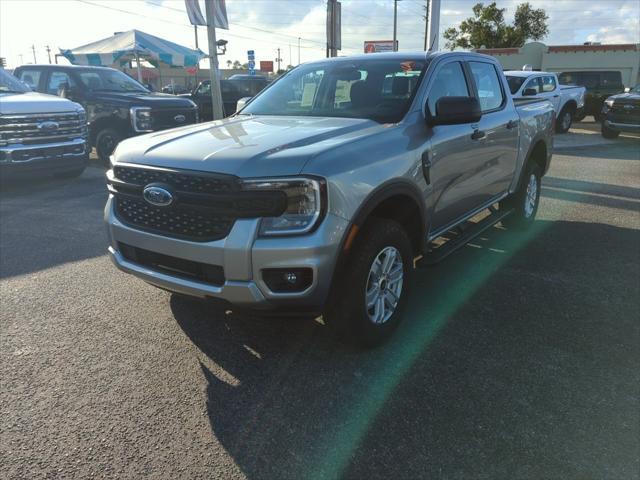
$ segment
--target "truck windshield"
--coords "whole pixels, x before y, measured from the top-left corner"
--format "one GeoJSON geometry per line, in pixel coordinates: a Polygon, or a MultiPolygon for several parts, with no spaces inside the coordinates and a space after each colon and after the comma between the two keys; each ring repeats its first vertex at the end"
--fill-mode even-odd
{"type": "Polygon", "coordinates": [[[0,93],[24,93],[30,91],[29,88],[12,75],[0,68],[0,93]]]}
{"type": "Polygon", "coordinates": [[[511,92],[511,94],[515,94],[520,88],[524,82],[527,78],[528,77],[510,76],[506,76],[507,81],[511,92]]]}
{"type": "Polygon", "coordinates": [[[240,114],[338,117],[370,119],[382,123],[394,123],[400,121],[406,113],[420,84],[426,65],[426,61],[414,60],[405,61],[382,59],[369,59],[358,61],[333,61],[300,66],[292,70],[270,87],[260,94],[242,110],[240,114]]]}
{"type": "Polygon", "coordinates": [[[146,88],[135,80],[120,71],[112,69],[78,69],[80,81],[89,89],[96,91],[131,92],[149,92],[146,88]]]}

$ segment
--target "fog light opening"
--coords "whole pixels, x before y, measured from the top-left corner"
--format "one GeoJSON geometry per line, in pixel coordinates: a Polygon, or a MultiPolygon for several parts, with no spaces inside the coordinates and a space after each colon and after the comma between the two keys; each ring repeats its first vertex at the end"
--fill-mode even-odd
{"type": "Polygon", "coordinates": [[[313,272],[311,268],[291,268],[289,269],[284,268],[280,269],[263,269],[262,276],[265,283],[270,290],[275,293],[284,293],[301,292],[305,290],[311,285],[313,278],[313,272]]]}

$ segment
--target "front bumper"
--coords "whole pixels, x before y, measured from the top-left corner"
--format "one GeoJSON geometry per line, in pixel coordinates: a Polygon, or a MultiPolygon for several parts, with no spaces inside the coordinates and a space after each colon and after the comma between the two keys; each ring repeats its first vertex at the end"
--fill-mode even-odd
{"type": "Polygon", "coordinates": [[[79,138],[71,141],[45,144],[25,145],[12,145],[0,147],[0,170],[4,176],[9,176],[41,172],[50,173],[58,173],[76,169],[85,165],[88,160],[88,152],[85,138],[79,138]]]}
{"type": "Polygon", "coordinates": [[[244,219],[236,221],[229,235],[224,239],[208,242],[192,242],[141,231],[123,224],[115,215],[113,198],[110,196],[105,209],[105,218],[110,242],[109,253],[113,262],[120,270],[134,275],[151,284],[170,291],[197,297],[218,299],[239,307],[260,310],[287,309],[319,312],[326,301],[342,239],[348,227],[348,221],[329,213],[316,230],[311,234],[287,237],[257,238],[259,219],[244,219]],[[225,282],[219,286],[152,269],[127,259],[118,248],[121,243],[160,254],[209,265],[223,266],[225,282]],[[273,293],[262,279],[261,270],[272,268],[310,268],[313,272],[313,279],[310,286],[301,292],[287,293],[273,293]]]}
{"type": "Polygon", "coordinates": [[[605,118],[604,122],[604,126],[612,130],[624,132],[640,132],[640,124],[623,123],[617,122],[613,122],[605,118]]]}

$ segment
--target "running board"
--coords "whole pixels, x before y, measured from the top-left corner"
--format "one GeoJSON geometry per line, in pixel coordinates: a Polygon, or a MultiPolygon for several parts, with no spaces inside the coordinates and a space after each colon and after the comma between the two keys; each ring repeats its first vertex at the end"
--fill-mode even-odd
{"type": "Polygon", "coordinates": [[[477,223],[468,222],[444,233],[438,238],[448,235],[454,236],[446,241],[441,245],[434,248],[433,242],[429,244],[429,248],[427,252],[416,264],[416,268],[425,268],[431,265],[438,263],[451,254],[468,243],[479,235],[513,213],[513,209],[501,211],[494,208],[489,208],[492,213],[477,223]]]}

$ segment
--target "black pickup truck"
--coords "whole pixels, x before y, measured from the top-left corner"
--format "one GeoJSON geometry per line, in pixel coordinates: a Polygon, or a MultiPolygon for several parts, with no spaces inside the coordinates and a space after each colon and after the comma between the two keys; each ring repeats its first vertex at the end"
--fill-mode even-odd
{"type": "MultiPolygon", "coordinates": [[[[225,117],[232,115],[236,112],[237,103],[239,99],[255,96],[267,86],[269,82],[265,77],[259,76],[238,75],[225,80],[220,81],[221,92],[223,103],[223,112],[225,117]]],[[[201,121],[207,121],[212,120],[212,103],[210,81],[207,80],[200,83],[191,93],[182,95],[181,96],[191,99],[197,104],[201,121]]]]}
{"type": "Polygon", "coordinates": [[[118,70],[106,67],[93,67],[50,65],[27,65],[16,68],[13,74],[36,91],[67,98],[82,105],[86,111],[89,130],[90,145],[95,147],[100,160],[106,163],[120,140],[142,133],[166,129],[198,122],[197,106],[191,100],[177,96],[151,92],[138,82],[118,70]]]}

